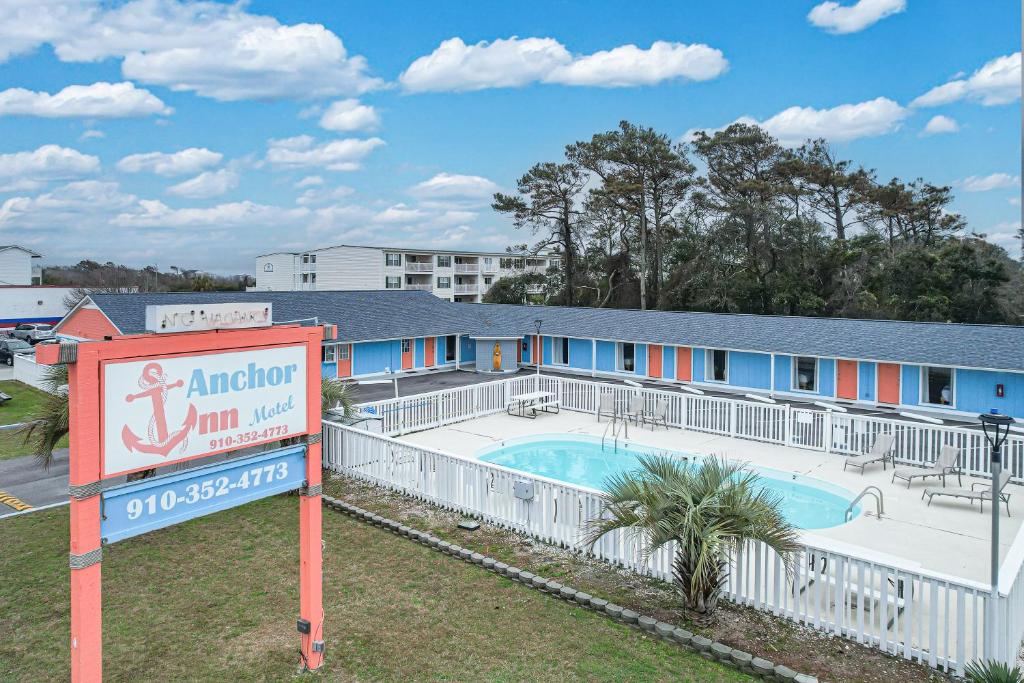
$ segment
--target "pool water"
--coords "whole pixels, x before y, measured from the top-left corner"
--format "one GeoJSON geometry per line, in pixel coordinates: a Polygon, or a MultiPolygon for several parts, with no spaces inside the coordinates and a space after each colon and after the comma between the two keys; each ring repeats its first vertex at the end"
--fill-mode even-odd
{"type": "MultiPolygon", "coordinates": [[[[557,435],[509,440],[500,445],[488,447],[477,453],[479,460],[572,484],[602,490],[609,476],[639,469],[638,455],[653,454],[694,458],[682,453],[661,451],[636,445],[619,446],[617,453],[607,449],[602,451],[600,441],[592,437],[557,435]]],[[[849,491],[820,480],[800,475],[792,475],[776,470],[751,467],[760,477],[764,487],[781,497],[781,508],[786,519],[796,527],[803,529],[822,529],[844,524],[846,510],[854,496],[849,491]]],[[[853,511],[853,518],[861,513],[859,505],[853,511]]]]}

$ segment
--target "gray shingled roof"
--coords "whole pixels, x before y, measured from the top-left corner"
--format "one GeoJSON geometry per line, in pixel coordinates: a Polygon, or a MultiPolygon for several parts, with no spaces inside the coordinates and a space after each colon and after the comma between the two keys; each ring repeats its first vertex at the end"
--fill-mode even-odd
{"type": "Polygon", "coordinates": [[[1016,326],[957,324],[709,313],[482,304],[453,304],[477,309],[480,322],[469,334],[485,336],[513,335],[533,332],[535,319],[542,320],[541,334],[550,335],[790,354],[802,354],[826,357],[1024,371],[1024,327],[1016,326]]]}
{"type": "Polygon", "coordinates": [[[90,297],[124,335],[145,332],[145,309],[147,305],[164,305],[211,302],[271,302],[275,322],[295,321],[317,317],[320,323],[330,322],[338,325],[338,341],[363,341],[464,333],[468,325],[464,312],[427,292],[417,291],[291,291],[287,292],[203,292],[116,294],[95,294],[90,297]]]}
{"type": "Polygon", "coordinates": [[[450,334],[516,337],[534,332],[534,319],[542,320],[542,334],[601,339],[868,360],[1024,371],[1024,327],[730,314],[450,303],[422,291],[318,291],[310,292],[235,292],[135,294],[95,294],[92,299],[124,334],[144,332],[145,306],[155,304],[248,301],[268,301],[273,304],[275,321],[282,322],[315,317],[338,325],[338,340],[350,342],[450,334]]]}

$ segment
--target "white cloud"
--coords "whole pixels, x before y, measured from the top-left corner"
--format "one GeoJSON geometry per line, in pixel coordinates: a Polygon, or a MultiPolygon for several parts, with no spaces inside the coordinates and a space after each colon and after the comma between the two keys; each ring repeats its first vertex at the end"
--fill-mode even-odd
{"type": "Polygon", "coordinates": [[[1009,203],[1014,206],[1021,206],[1021,197],[1017,196],[1019,197],[1012,197],[1008,199],[1008,203],[1009,203]]]}
{"type": "Polygon", "coordinates": [[[488,88],[519,87],[536,82],[611,87],[649,85],[672,79],[703,80],[714,78],[724,72],[728,64],[721,51],[702,44],[687,44],[656,41],[647,49],[626,45],[588,55],[572,55],[566,47],[553,38],[513,38],[479,42],[468,46],[459,36],[445,40],[430,54],[418,58],[398,77],[402,87],[411,92],[444,91],[470,91],[488,88]]]}
{"type": "MultiPolygon", "coordinates": [[[[827,109],[794,106],[786,109],[761,122],[749,116],[741,117],[734,122],[760,126],[786,146],[797,146],[809,139],[824,138],[832,142],[845,142],[861,138],[883,135],[895,131],[908,114],[907,110],[890,99],[880,97],[873,100],[855,104],[845,104],[827,109]]],[[[711,134],[724,128],[689,129],[682,138],[688,142],[699,130],[711,134]]]]}
{"type": "Polygon", "coordinates": [[[97,139],[102,139],[106,137],[105,133],[102,131],[94,129],[89,129],[84,131],[79,137],[80,140],[97,139]]]}
{"type": "Polygon", "coordinates": [[[332,103],[323,114],[319,121],[320,127],[327,130],[348,132],[357,131],[369,131],[376,130],[380,125],[380,118],[373,106],[362,104],[357,99],[346,99],[332,103]]]}
{"type": "Polygon", "coordinates": [[[294,184],[294,188],[299,189],[323,185],[325,181],[320,175],[311,175],[303,178],[294,184]]]}
{"type": "Polygon", "coordinates": [[[135,154],[124,157],[117,164],[118,170],[127,173],[149,172],[166,177],[197,173],[220,163],[224,155],[205,148],[188,148],[174,153],[155,152],[135,154]]]}
{"type": "Polygon", "coordinates": [[[148,116],[153,114],[168,115],[174,111],[148,90],[136,88],[131,82],[113,83],[97,82],[90,85],[76,85],[68,86],[54,94],[29,90],[22,88],[11,88],[0,92],[0,115],[21,115],[51,118],[82,117],[105,118],[148,116]]]}
{"type": "Polygon", "coordinates": [[[337,140],[320,144],[314,144],[314,139],[306,134],[290,138],[269,140],[266,161],[276,166],[287,167],[324,167],[329,170],[340,171],[359,170],[361,161],[377,147],[386,143],[379,138],[357,139],[353,138],[337,140]]]}
{"type": "Polygon", "coordinates": [[[986,106],[1005,104],[1018,100],[1021,95],[1021,52],[992,59],[967,78],[958,78],[931,89],[911,102],[911,107],[929,107],[938,106],[964,99],[978,102],[986,106]]]}
{"type": "Polygon", "coordinates": [[[955,133],[960,130],[959,124],[953,118],[942,115],[936,115],[929,120],[921,133],[921,136],[927,136],[939,134],[955,133]]]}
{"type": "Polygon", "coordinates": [[[442,172],[425,181],[417,184],[410,189],[410,194],[422,199],[453,199],[465,198],[489,200],[500,189],[495,182],[481,176],[452,174],[442,172]]]}
{"type": "Polygon", "coordinates": [[[296,218],[308,216],[308,209],[283,209],[278,207],[259,204],[249,201],[226,203],[207,208],[191,208],[173,209],[158,200],[148,200],[142,199],[131,211],[120,213],[111,219],[111,224],[122,227],[141,228],[193,228],[206,227],[229,228],[247,228],[257,225],[273,224],[276,220],[282,223],[290,223],[296,218]]]}
{"type": "Polygon", "coordinates": [[[95,173],[100,170],[100,160],[95,156],[83,154],[76,150],[52,144],[48,144],[31,151],[0,154],[0,179],[13,178],[22,182],[36,182],[75,178],[95,173]]]}
{"type": "Polygon", "coordinates": [[[178,196],[195,199],[204,199],[222,195],[238,186],[239,176],[235,171],[228,169],[220,169],[215,171],[205,171],[197,176],[167,188],[168,193],[178,196]]]}
{"type": "Polygon", "coordinates": [[[1005,221],[995,224],[985,235],[985,239],[990,242],[1004,248],[1011,256],[1022,255],[1022,245],[1020,237],[1021,221],[1005,221]]]}
{"type": "Polygon", "coordinates": [[[0,60],[49,42],[60,60],[67,62],[97,62],[110,58],[122,58],[122,75],[137,82],[163,85],[177,91],[189,91],[220,100],[288,98],[359,94],[383,85],[379,79],[369,76],[365,58],[348,54],[340,38],[320,24],[281,25],[275,18],[247,13],[245,3],[225,4],[211,1],[139,0],[108,6],[86,0],[6,0],[15,6],[0,9],[0,39],[0,60]]]}
{"type": "Polygon", "coordinates": [[[108,212],[124,209],[132,205],[136,199],[133,195],[122,193],[117,182],[87,180],[68,183],[49,192],[33,197],[20,196],[6,200],[0,207],[0,226],[27,229],[32,228],[53,231],[62,236],[82,226],[81,217],[102,216],[108,212]]]}
{"type": "Polygon", "coordinates": [[[310,206],[331,203],[350,196],[356,191],[352,188],[347,186],[339,186],[334,188],[324,188],[320,187],[306,189],[296,200],[296,204],[303,206],[310,206]]]}
{"type": "Polygon", "coordinates": [[[378,213],[373,217],[373,221],[377,223],[386,223],[390,224],[399,223],[411,223],[424,218],[427,214],[420,209],[412,208],[404,204],[399,203],[388,208],[378,213]]]}
{"type": "Polygon", "coordinates": [[[1011,175],[1004,173],[994,173],[986,176],[970,176],[961,180],[957,181],[957,185],[967,192],[984,192],[999,189],[1011,188],[1020,186],[1020,177],[1011,175]]]}
{"type": "Polygon", "coordinates": [[[845,34],[858,32],[893,14],[903,12],[907,6],[905,0],[859,0],[850,6],[845,6],[833,1],[823,2],[812,9],[807,16],[810,23],[831,33],[845,34]]]}

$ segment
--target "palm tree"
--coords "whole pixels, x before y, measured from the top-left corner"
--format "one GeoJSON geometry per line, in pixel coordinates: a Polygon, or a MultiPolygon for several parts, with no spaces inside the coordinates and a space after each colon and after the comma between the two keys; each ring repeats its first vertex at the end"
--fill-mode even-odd
{"type": "Polygon", "coordinates": [[[745,541],[760,541],[776,551],[783,560],[788,573],[798,548],[797,531],[784,517],[779,508],[781,498],[762,487],[757,475],[723,459],[708,457],[698,467],[676,459],[656,456],[640,456],[641,469],[609,477],[601,516],[589,523],[585,541],[591,549],[606,534],[622,529],[640,541],[647,558],[664,546],[675,543],[674,580],[681,595],[685,614],[697,623],[707,624],[713,620],[720,593],[727,576],[730,550],[738,549],[745,541]]]}
{"type": "Polygon", "coordinates": [[[52,365],[45,368],[41,381],[42,386],[46,394],[39,406],[28,418],[25,424],[19,431],[27,445],[31,445],[33,453],[45,471],[49,469],[53,459],[53,451],[61,440],[69,431],[69,403],[67,394],[68,372],[66,365],[52,365]]]}
{"type": "Polygon", "coordinates": [[[351,389],[352,385],[344,383],[335,379],[323,378],[321,384],[321,408],[323,415],[332,410],[336,410],[340,409],[344,416],[348,417],[352,414],[354,407],[353,393],[351,389]]]}

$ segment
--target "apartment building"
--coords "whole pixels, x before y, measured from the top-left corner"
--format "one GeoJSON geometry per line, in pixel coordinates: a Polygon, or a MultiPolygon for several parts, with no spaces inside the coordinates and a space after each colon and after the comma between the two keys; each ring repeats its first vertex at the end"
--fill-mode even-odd
{"type": "Polygon", "coordinates": [[[0,286],[28,286],[41,284],[41,278],[42,274],[40,265],[41,255],[29,249],[16,245],[0,245],[0,286]]]}
{"type": "MultiPolygon", "coordinates": [[[[338,245],[304,252],[280,252],[261,255],[256,258],[256,284],[252,291],[416,290],[429,292],[440,298],[451,301],[472,303],[479,302],[490,287],[501,278],[528,272],[542,273],[559,264],[559,257],[544,253],[536,255],[512,255],[500,252],[477,252],[338,245]]],[[[540,293],[540,287],[534,287],[532,293],[540,293]]]]}

